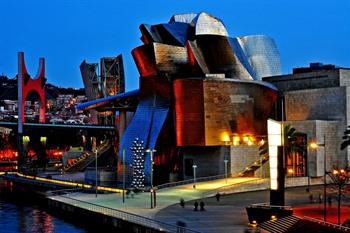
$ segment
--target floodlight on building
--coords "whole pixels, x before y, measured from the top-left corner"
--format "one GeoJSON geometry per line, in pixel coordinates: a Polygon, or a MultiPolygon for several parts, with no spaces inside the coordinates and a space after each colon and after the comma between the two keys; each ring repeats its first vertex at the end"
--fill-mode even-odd
{"type": "Polygon", "coordinates": [[[236,136],[233,136],[233,144],[234,146],[238,146],[240,143],[240,137],[238,135],[234,135],[236,136]]]}
{"type": "Polygon", "coordinates": [[[230,140],[230,137],[228,132],[222,132],[220,137],[221,141],[222,141],[226,144],[225,145],[229,144],[230,140]]]}

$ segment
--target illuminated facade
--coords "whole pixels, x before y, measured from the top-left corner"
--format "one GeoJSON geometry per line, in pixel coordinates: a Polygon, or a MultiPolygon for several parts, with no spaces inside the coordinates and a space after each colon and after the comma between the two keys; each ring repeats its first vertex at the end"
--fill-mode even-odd
{"type": "MultiPolygon", "coordinates": [[[[278,51],[272,39],[265,36],[242,37],[238,38],[230,37],[223,23],[218,19],[206,13],[173,15],[168,23],[152,25],[143,24],[140,26],[142,45],[133,50],[132,54],[140,75],[140,90],[114,96],[114,99],[106,98],[81,105],[81,109],[90,109],[96,106],[107,106],[109,101],[115,107],[127,97],[137,101],[134,114],[121,138],[119,155],[125,150],[125,162],[132,165],[132,142],[137,138],[143,141],[145,149],[156,150],[153,157],[155,184],[167,182],[183,178],[192,178],[192,165],[198,165],[197,176],[224,174],[223,160],[229,159],[230,173],[238,173],[252,160],[258,159],[258,145],[261,135],[267,135],[267,119],[273,107],[277,94],[277,89],[271,84],[261,81],[261,75],[276,75],[280,73],[280,65],[278,51]],[[255,41],[259,46],[254,46],[255,41]]],[[[151,155],[146,152],[145,165],[146,181],[150,182],[151,164],[151,155]]],[[[131,109],[133,101],[129,101],[125,108],[131,109]]],[[[124,121],[120,121],[119,128],[123,132],[124,121]]],[[[131,168],[127,166],[129,178],[132,174],[131,168]]],[[[124,109],[120,108],[120,114],[125,115],[124,109]]]]}
{"type": "Polygon", "coordinates": [[[349,104],[350,90],[350,68],[337,67],[334,65],[324,65],[321,63],[311,63],[309,67],[294,68],[292,74],[288,74],[263,78],[263,80],[277,86],[279,94],[274,115],[274,119],[282,120],[282,111],[284,122],[293,126],[296,130],[305,134],[306,138],[301,140],[307,141],[306,145],[312,142],[326,145],[317,149],[309,147],[307,149],[307,154],[304,158],[299,158],[292,155],[285,158],[287,171],[287,176],[304,176],[307,174],[312,177],[320,177],[324,175],[324,161],[326,158],[326,170],[328,171],[335,167],[344,167],[350,165],[350,147],[342,150],[340,148],[344,131],[350,123],[349,113],[350,114],[349,104]],[[306,164],[306,170],[301,168],[301,164],[306,164]]]}
{"type": "MultiPolygon", "coordinates": [[[[120,153],[125,148],[127,163],[131,163],[132,158],[130,149],[132,141],[136,138],[143,140],[146,148],[158,150],[154,156],[155,177],[166,177],[157,182],[167,182],[169,172],[181,175],[188,173],[188,162],[184,162],[189,150],[191,155],[202,157],[209,156],[214,163],[219,162],[224,154],[230,153],[228,148],[235,143],[240,145],[245,144],[250,145],[254,143],[255,135],[266,135],[266,122],[276,98],[276,90],[272,85],[259,81],[262,75],[276,75],[280,73],[280,65],[278,51],[272,39],[265,36],[259,36],[236,38],[230,38],[224,24],[218,19],[206,13],[198,14],[185,14],[173,16],[168,23],[153,25],[141,25],[140,29],[142,34],[141,39],[145,44],[134,49],[132,54],[140,74],[140,99],[134,117],[127,128],[121,142],[120,153]]],[[[220,173],[219,166],[212,171],[204,171],[204,164],[199,164],[198,175],[202,176],[220,173]]],[[[150,176],[150,157],[148,154],[145,161],[146,176],[150,176]]],[[[194,163],[199,162],[194,159],[194,163]]]]}

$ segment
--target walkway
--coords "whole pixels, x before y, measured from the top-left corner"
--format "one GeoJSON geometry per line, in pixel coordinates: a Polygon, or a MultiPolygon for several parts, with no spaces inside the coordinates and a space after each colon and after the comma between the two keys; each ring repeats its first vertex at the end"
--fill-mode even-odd
{"type": "MultiPolygon", "coordinates": [[[[87,202],[120,210],[150,218],[154,218],[154,215],[161,209],[177,203],[182,198],[186,201],[198,199],[202,198],[207,192],[220,187],[242,183],[250,181],[260,180],[256,178],[245,178],[227,178],[227,184],[225,179],[216,180],[196,183],[196,189],[193,189],[193,184],[189,184],[175,187],[158,190],[156,196],[157,206],[153,209],[150,208],[150,193],[146,192],[137,193],[132,197],[125,197],[125,203],[122,202],[122,193],[98,194],[97,199],[93,193],[82,193],[78,192],[74,193],[66,194],[68,197],[87,202]]],[[[67,199],[61,198],[63,202],[67,202],[67,199]]],[[[59,200],[59,196],[54,199],[59,200]]]]}
{"type": "MultiPolygon", "coordinates": [[[[206,198],[202,195],[209,190],[226,184],[224,179],[211,182],[206,182],[202,184],[197,183],[197,190],[192,189],[192,184],[161,190],[157,192],[157,207],[154,209],[150,209],[150,197],[149,193],[141,193],[134,195],[134,198],[129,197],[122,203],[122,194],[99,194],[96,199],[94,194],[74,193],[68,194],[69,197],[112,208],[132,213],[157,220],[163,222],[175,225],[178,220],[185,222],[188,228],[197,230],[204,233],[209,232],[221,233],[222,232],[243,232],[249,228],[245,207],[253,203],[263,203],[269,201],[269,192],[265,191],[247,192],[221,196],[219,203],[215,197],[206,198]],[[195,201],[204,201],[205,205],[205,211],[193,211],[193,205],[195,201]],[[184,209],[178,204],[181,197],[185,199],[186,203],[184,209]]],[[[286,194],[286,204],[294,207],[308,205],[309,201],[309,193],[305,192],[305,187],[287,189],[286,194]]],[[[240,183],[255,179],[249,178],[230,178],[228,184],[240,183]]],[[[322,190],[322,186],[315,186],[310,189],[313,196],[317,196],[322,190]]],[[[61,200],[67,202],[64,197],[54,197],[61,200]]],[[[349,199],[342,204],[349,206],[349,199]]],[[[334,218],[333,214],[328,218],[334,218]]],[[[320,205],[315,202],[314,206],[320,205]]],[[[298,209],[296,213],[301,213],[298,209]]],[[[333,202],[334,207],[337,204],[333,202]]],[[[305,212],[300,215],[305,215],[305,212]]]]}

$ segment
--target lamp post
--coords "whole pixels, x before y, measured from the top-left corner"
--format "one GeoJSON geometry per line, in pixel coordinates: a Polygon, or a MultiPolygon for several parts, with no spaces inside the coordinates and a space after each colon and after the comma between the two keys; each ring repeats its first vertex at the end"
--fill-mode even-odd
{"type": "Polygon", "coordinates": [[[151,168],[151,172],[150,176],[151,174],[150,181],[151,187],[150,191],[151,197],[151,210],[153,207],[153,155],[155,151],[156,153],[156,150],[154,149],[147,149],[146,152],[150,153],[151,168]]]}
{"type": "Polygon", "coordinates": [[[194,165],[192,166],[193,170],[193,187],[195,190],[196,186],[196,171],[197,165],[194,165]]]}
{"type": "Polygon", "coordinates": [[[124,204],[125,202],[125,150],[124,148],[122,152],[122,156],[123,172],[123,183],[122,198],[124,204]]]}
{"type": "Polygon", "coordinates": [[[228,171],[227,167],[228,161],[227,159],[224,160],[225,168],[225,179],[227,185],[227,169],[228,171]]]}
{"type": "Polygon", "coordinates": [[[97,178],[98,180],[97,167],[97,159],[98,151],[99,150],[95,149],[95,196],[97,199],[97,188],[98,182],[97,178]]]}
{"type": "Polygon", "coordinates": [[[324,134],[324,143],[320,144],[316,143],[315,142],[310,144],[310,147],[316,149],[319,147],[324,147],[324,198],[324,221],[326,222],[327,217],[326,202],[326,196],[327,194],[326,189],[327,185],[326,178],[327,173],[326,164],[326,137],[324,134]]]}

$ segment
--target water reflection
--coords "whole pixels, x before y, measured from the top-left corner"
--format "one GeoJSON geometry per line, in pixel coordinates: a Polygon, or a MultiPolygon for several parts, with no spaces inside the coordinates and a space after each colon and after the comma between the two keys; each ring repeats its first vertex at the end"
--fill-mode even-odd
{"type": "MultiPolygon", "coordinates": [[[[81,228],[77,226],[67,222],[52,215],[37,205],[28,201],[25,193],[22,193],[24,201],[21,197],[9,198],[7,194],[5,198],[4,196],[0,194],[0,233],[17,233],[15,232],[24,233],[63,233],[67,232],[72,233],[83,233],[87,232],[86,229],[81,228]]],[[[3,191],[5,183],[0,179],[0,191],[3,191]]]]}

